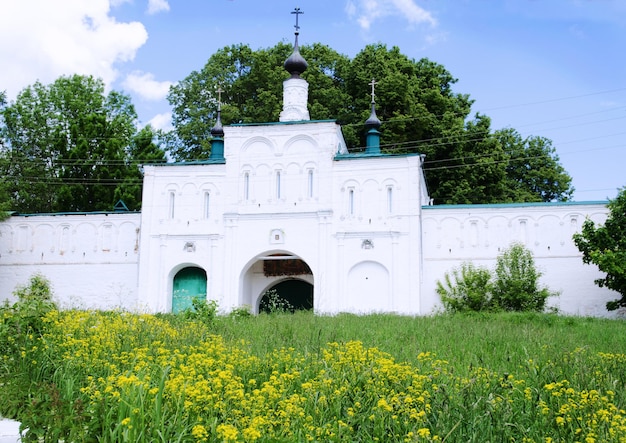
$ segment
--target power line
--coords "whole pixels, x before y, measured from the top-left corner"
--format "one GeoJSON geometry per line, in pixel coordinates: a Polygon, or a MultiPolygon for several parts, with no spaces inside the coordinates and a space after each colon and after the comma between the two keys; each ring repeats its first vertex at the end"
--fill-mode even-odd
{"type": "Polygon", "coordinates": [[[488,108],[483,111],[489,111],[519,107],[531,106],[540,104],[544,104],[557,102],[570,100],[587,97],[612,93],[626,91],[626,88],[619,88],[617,89],[607,90],[573,96],[569,96],[551,99],[525,103],[488,108]]]}

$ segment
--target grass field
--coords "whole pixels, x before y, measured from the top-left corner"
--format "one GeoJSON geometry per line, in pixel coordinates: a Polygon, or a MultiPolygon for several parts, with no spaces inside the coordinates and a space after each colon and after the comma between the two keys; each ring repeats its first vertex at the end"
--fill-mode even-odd
{"type": "Polygon", "coordinates": [[[130,441],[295,442],[299,441],[468,442],[626,442],[626,321],[565,317],[549,314],[490,314],[408,317],[385,315],[324,317],[306,313],[216,317],[204,322],[173,315],[138,315],[121,312],[52,311],[45,317],[41,329],[16,331],[14,322],[6,312],[0,326],[0,344],[4,349],[0,371],[0,413],[18,418],[30,430],[29,437],[56,441],[130,441]]]}

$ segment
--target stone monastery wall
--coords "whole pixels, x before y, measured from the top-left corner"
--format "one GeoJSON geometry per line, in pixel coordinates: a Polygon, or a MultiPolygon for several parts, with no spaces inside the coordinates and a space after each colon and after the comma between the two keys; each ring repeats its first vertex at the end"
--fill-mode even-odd
{"type": "MultiPolygon", "coordinates": [[[[430,314],[441,306],[435,290],[437,280],[442,279],[446,272],[466,261],[493,269],[498,255],[513,242],[520,242],[533,252],[537,266],[543,273],[542,282],[552,290],[560,292],[560,296],[550,300],[549,304],[564,313],[576,315],[613,316],[605,310],[605,303],[617,297],[617,293],[596,287],[594,280],[602,275],[594,265],[583,265],[580,253],[572,242],[572,235],[579,230],[587,217],[598,223],[605,222],[608,211],[604,203],[567,203],[561,204],[462,205],[422,207],[422,250],[414,253],[422,254],[420,314],[430,314]]],[[[86,214],[15,216],[0,224],[0,299],[13,300],[12,293],[17,285],[25,284],[33,274],[40,273],[50,279],[55,295],[63,307],[144,310],[138,300],[138,273],[141,213],[111,213],[107,214],[86,214]]]]}
{"type": "Polygon", "coordinates": [[[423,208],[422,220],[423,250],[423,274],[422,283],[423,308],[427,311],[433,309],[440,303],[435,291],[436,281],[442,278],[446,272],[466,261],[495,270],[496,257],[513,242],[520,242],[533,253],[537,267],[543,274],[541,281],[553,291],[561,292],[559,297],[549,299],[548,305],[557,307],[563,313],[587,316],[610,316],[605,307],[606,302],[618,298],[617,293],[601,288],[594,284],[595,279],[602,277],[596,266],[583,264],[581,255],[572,239],[573,234],[580,231],[583,223],[587,217],[597,223],[604,223],[609,212],[605,203],[571,203],[431,206],[423,208]]]}
{"type": "Polygon", "coordinates": [[[91,213],[86,214],[15,216],[0,224],[0,300],[14,300],[12,294],[16,286],[27,284],[30,277],[38,272],[50,280],[54,294],[62,307],[91,308],[115,308],[136,309],[139,247],[139,233],[141,213],[117,213],[103,214],[91,213]]]}

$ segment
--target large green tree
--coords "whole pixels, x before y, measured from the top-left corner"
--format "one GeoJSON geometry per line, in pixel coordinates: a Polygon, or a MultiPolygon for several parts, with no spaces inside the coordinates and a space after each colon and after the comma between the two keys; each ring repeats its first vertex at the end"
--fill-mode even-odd
{"type": "Polygon", "coordinates": [[[2,157],[6,161],[2,163],[3,188],[8,192],[12,209],[21,212],[45,212],[111,210],[117,198],[135,196],[130,208],[135,209],[139,206],[141,177],[132,150],[137,132],[135,125],[137,116],[129,96],[115,91],[105,92],[104,81],[88,76],[73,75],[68,77],[61,77],[48,86],[38,82],[21,91],[14,102],[4,105],[1,110],[2,118],[0,133],[3,140],[2,157]]]}
{"type": "Polygon", "coordinates": [[[493,135],[505,152],[507,157],[506,172],[506,199],[513,202],[565,201],[570,199],[574,190],[571,183],[572,179],[561,164],[551,141],[547,138],[534,136],[523,138],[516,130],[510,128],[496,131],[493,135]]]}
{"type": "Polygon", "coordinates": [[[593,263],[598,266],[599,270],[605,274],[604,278],[600,278],[594,281],[598,286],[607,288],[618,292],[621,298],[607,303],[607,310],[613,310],[626,306],[626,188],[622,188],[615,199],[611,200],[608,204],[610,212],[604,225],[597,225],[591,220],[587,219],[584,223],[581,232],[574,235],[574,242],[583,255],[583,262],[587,264],[593,263]]]}
{"type": "Polygon", "coordinates": [[[143,164],[148,164],[163,163],[167,161],[165,152],[160,146],[160,141],[162,134],[154,129],[149,124],[134,135],[128,150],[126,164],[128,168],[127,172],[119,186],[115,186],[114,201],[123,200],[129,209],[139,209],[141,206],[143,177],[142,168],[143,164]]]}
{"type": "MultiPolygon", "coordinates": [[[[282,104],[282,83],[288,76],[282,65],[292,51],[292,46],[284,43],[279,43],[275,47],[254,51],[247,45],[235,45],[223,48],[212,55],[200,71],[194,71],[176,85],[171,88],[168,99],[173,108],[173,123],[175,130],[169,139],[169,151],[176,160],[195,160],[208,158],[210,151],[210,130],[215,122],[219,89],[221,89],[222,107],[221,117],[224,124],[237,123],[270,122],[278,120],[282,104]]],[[[311,119],[341,118],[350,103],[350,97],[345,93],[344,77],[350,63],[347,57],[341,55],[326,46],[318,44],[301,49],[310,66],[303,76],[310,82],[309,93],[311,119]]]]}
{"type": "MultiPolygon", "coordinates": [[[[540,138],[521,139],[514,131],[492,132],[490,119],[484,115],[470,116],[472,103],[469,95],[453,92],[453,86],[457,81],[443,66],[427,59],[413,60],[402,54],[397,47],[388,48],[383,44],[368,45],[351,60],[324,45],[315,44],[299,48],[310,67],[301,75],[309,82],[309,106],[312,119],[336,119],[340,123],[350,150],[357,153],[364,145],[364,123],[370,112],[370,81],[376,80],[376,107],[378,116],[383,121],[381,147],[384,153],[420,153],[426,155],[425,169],[429,192],[436,203],[489,203],[513,201],[542,201],[567,200],[572,195],[571,179],[561,166],[549,140],[540,138]]],[[[210,152],[210,129],[214,123],[219,87],[223,90],[222,120],[225,124],[277,121],[281,109],[282,83],[288,76],[282,64],[292,51],[291,44],[279,43],[276,47],[254,51],[247,44],[225,47],[214,54],[200,71],[195,71],[171,89],[168,99],[173,107],[174,130],[170,136],[169,148],[172,156],[180,161],[207,158],[210,152]]]]}
{"type": "MultiPolygon", "coordinates": [[[[8,217],[8,212],[10,208],[10,204],[8,190],[4,180],[0,179],[0,221],[1,221],[8,217]]],[[[4,141],[2,134],[0,132],[0,172],[5,171],[9,163],[9,162],[5,154],[4,141]]],[[[6,106],[6,91],[0,91],[0,111],[6,106]]],[[[2,115],[0,112],[0,128],[2,124],[2,115]]]]}

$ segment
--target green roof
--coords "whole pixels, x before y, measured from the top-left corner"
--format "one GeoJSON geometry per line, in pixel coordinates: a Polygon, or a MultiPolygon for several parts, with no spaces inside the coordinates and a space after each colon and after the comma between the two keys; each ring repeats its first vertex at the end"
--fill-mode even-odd
{"type": "Polygon", "coordinates": [[[302,124],[317,123],[335,123],[338,121],[333,119],[327,120],[306,120],[292,121],[276,122],[254,123],[233,123],[227,126],[239,127],[246,126],[261,126],[284,125],[302,124]]]}
{"type": "Polygon", "coordinates": [[[433,205],[425,205],[421,207],[426,210],[431,209],[462,209],[495,208],[533,207],[558,206],[571,206],[594,205],[604,205],[608,204],[608,201],[584,201],[580,202],[576,201],[568,201],[564,202],[529,202],[507,203],[479,204],[455,204],[433,205]]]}
{"type": "Polygon", "coordinates": [[[397,158],[413,156],[418,156],[422,154],[418,153],[410,153],[392,154],[380,153],[370,154],[363,152],[356,153],[340,154],[335,155],[334,160],[352,160],[374,158],[397,158]]]}

